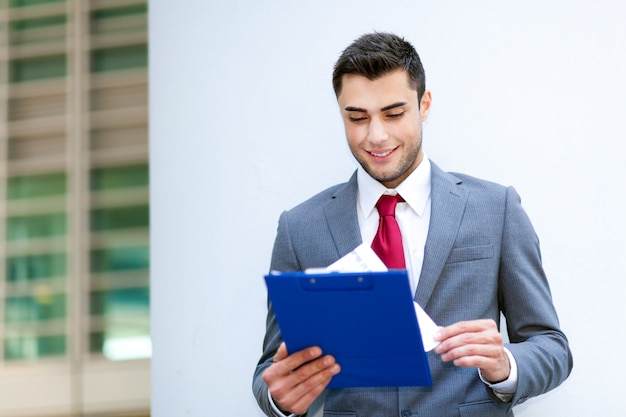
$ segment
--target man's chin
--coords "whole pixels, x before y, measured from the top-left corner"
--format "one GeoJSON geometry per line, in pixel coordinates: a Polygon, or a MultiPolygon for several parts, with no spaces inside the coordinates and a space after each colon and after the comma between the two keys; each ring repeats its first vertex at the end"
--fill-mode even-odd
{"type": "Polygon", "coordinates": [[[387,187],[388,188],[395,188],[401,181],[401,175],[394,175],[384,174],[378,173],[374,175],[371,173],[369,173],[371,177],[387,187]]]}

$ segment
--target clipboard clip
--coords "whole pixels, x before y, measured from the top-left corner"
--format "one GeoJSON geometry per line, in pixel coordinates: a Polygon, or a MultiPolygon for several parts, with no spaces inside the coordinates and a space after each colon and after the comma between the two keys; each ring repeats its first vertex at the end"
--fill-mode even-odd
{"type": "Polygon", "coordinates": [[[300,284],[305,291],[339,291],[344,290],[348,291],[363,290],[369,290],[374,287],[374,283],[371,277],[358,274],[339,274],[331,273],[326,276],[321,276],[319,275],[307,277],[306,275],[300,278],[300,284]],[[341,275],[341,279],[337,279],[337,275],[341,275]]]}

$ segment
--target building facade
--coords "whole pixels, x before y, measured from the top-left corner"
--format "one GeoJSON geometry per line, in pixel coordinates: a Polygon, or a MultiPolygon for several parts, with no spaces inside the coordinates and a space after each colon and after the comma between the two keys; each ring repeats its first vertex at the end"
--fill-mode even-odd
{"type": "Polygon", "coordinates": [[[149,208],[147,74],[147,0],[0,0],[0,236],[0,380],[0,417],[71,416],[96,416],[143,417],[149,415],[150,391],[149,383],[151,350],[149,320],[149,208]]]}

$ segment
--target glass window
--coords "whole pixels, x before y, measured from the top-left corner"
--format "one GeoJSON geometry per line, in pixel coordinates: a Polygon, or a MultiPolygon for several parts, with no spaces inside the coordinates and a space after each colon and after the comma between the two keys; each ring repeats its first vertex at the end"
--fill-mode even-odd
{"type": "Polygon", "coordinates": [[[117,247],[102,249],[91,250],[91,272],[111,272],[144,269],[149,269],[149,249],[148,245],[143,245],[139,246],[117,247]]]}
{"type": "Polygon", "coordinates": [[[44,237],[64,236],[66,232],[66,215],[63,213],[48,214],[25,216],[15,216],[7,218],[7,241],[44,237]]]}
{"type": "Polygon", "coordinates": [[[9,66],[10,76],[10,81],[15,83],[62,77],[66,75],[67,67],[65,55],[52,55],[50,56],[16,59],[11,61],[9,66]]]}
{"type": "Polygon", "coordinates": [[[91,174],[91,190],[95,191],[133,187],[144,186],[148,185],[149,180],[148,165],[130,165],[128,166],[119,166],[94,169],[91,174]]]}
{"type": "Polygon", "coordinates": [[[39,336],[28,335],[30,336],[10,337],[6,338],[4,344],[4,354],[5,360],[32,360],[44,357],[65,355],[66,351],[66,337],[63,335],[39,336]]]}
{"type": "Polygon", "coordinates": [[[53,278],[64,277],[66,273],[66,254],[43,254],[39,255],[16,256],[7,258],[7,282],[31,281],[49,278],[53,278]]]}
{"type": "Polygon", "coordinates": [[[131,5],[131,6],[93,11],[91,14],[91,29],[92,33],[102,33],[113,32],[118,33],[126,31],[145,31],[147,24],[147,5],[131,5]]]}
{"type": "Polygon", "coordinates": [[[149,209],[148,205],[142,205],[140,206],[120,207],[96,209],[92,210],[91,215],[91,229],[94,231],[103,231],[129,228],[146,227],[149,225],[149,209]]]}
{"type": "Polygon", "coordinates": [[[62,3],[66,1],[64,0],[10,0],[10,7],[24,7],[28,6],[44,4],[53,3],[62,3]]]}
{"type": "Polygon", "coordinates": [[[62,319],[66,317],[66,294],[55,294],[48,290],[44,289],[38,289],[38,294],[31,296],[7,297],[5,301],[5,323],[17,323],[34,322],[47,320],[62,319]]]}
{"type": "MultiPolygon", "coordinates": [[[[92,282],[97,282],[99,287],[90,293],[90,311],[92,322],[89,337],[89,348],[91,353],[99,353],[111,360],[122,360],[146,358],[151,357],[151,345],[149,319],[149,287],[148,283],[149,259],[149,244],[114,246],[92,249],[91,254],[91,272],[101,275],[92,275],[92,282]]],[[[149,224],[149,204],[143,203],[124,207],[96,207],[91,210],[91,230],[98,232],[131,228],[147,228],[149,224]]],[[[147,164],[97,168],[91,171],[91,190],[97,192],[105,192],[147,186],[149,181],[149,172],[147,164]]]]}
{"type": "Polygon", "coordinates": [[[109,9],[97,10],[92,12],[92,19],[96,20],[103,19],[108,19],[136,15],[147,14],[147,5],[135,5],[117,8],[109,9]]]}
{"type": "Polygon", "coordinates": [[[138,313],[144,313],[148,311],[149,305],[149,290],[146,286],[139,288],[130,288],[95,291],[91,292],[91,315],[107,316],[109,318],[116,318],[123,319],[138,313]]]}
{"type": "Polygon", "coordinates": [[[108,359],[115,360],[146,358],[151,356],[151,345],[149,323],[149,290],[146,286],[139,288],[131,288],[95,291],[91,295],[91,315],[100,318],[102,324],[99,330],[90,332],[90,352],[102,352],[108,359]]]}
{"type": "Polygon", "coordinates": [[[9,200],[16,199],[53,196],[62,195],[66,193],[66,177],[65,173],[53,173],[49,174],[28,176],[18,176],[9,178],[7,186],[7,196],[9,200]]]}
{"type": "Polygon", "coordinates": [[[58,15],[31,19],[12,21],[9,26],[10,43],[15,44],[20,44],[36,42],[48,42],[62,40],[65,36],[65,26],[67,19],[65,15],[58,15]]]}
{"type": "Polygon", "coordinates": [[[152,350],[150,334],[148,325],[143,326],[131,325],[127,326],[108,326],[106,331],[90,332],[89,348],[91,353],[103,353],[106,358],[113,360],[123,360],[147,358],[151,357],[152,350]]]}
{"type": "Polygon", "coordinates": [[[112,48],[100,49],[92,51],[91,60],[91,71],[95,73],[147,67],[148,59],[148,52],[147,45],[144,44],[140,45],[136,45],[112,48]]]}
{"type": "Polygon", "coordinates": [[[24,30],[45,28],[51,26],[61,25],[66,23],[67,19],[66,15],[60,15],[56,16],[51,16],[32,19],[14,21],[10,22],[10,27],[9,25],[11,31],[19,31],[24,30]]]}

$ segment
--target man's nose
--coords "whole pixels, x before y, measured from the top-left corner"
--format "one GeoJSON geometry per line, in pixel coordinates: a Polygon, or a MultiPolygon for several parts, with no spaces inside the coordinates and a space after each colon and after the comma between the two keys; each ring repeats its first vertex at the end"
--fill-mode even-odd
{"type": "Polygon", "coordinates": [[[377,118],[372,118],[369,124],[368,141],[374,145],[383,143],[384,141],[388,139],[388,134],[384,122],[377,118]]]}

